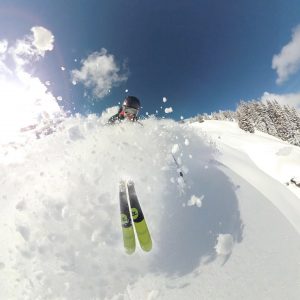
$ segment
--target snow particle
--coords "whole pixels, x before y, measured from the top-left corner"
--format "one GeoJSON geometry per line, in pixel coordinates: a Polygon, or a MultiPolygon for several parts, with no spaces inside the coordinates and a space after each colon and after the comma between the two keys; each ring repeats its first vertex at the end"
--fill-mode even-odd
{"type": "Polygon", "coordinates": [[[69,213],[69,208],[67,206],[63,206],[65,207],[62,207],[61,212],[61,216],[63,219],[67,217],[69,213]]]}
{"type": "Polygon", "coordinates": [[[46,81],[45,84],[46,86],[50,86],[51,85],[50,81],[46,81]]]}
{"type": "Polygon", "coordinates": [[[165,97],[163,97],[163,102],[166,103],[167,102],[167,98],[165,97]]]}
{"type": "Polygon", "coordinates": [[[77,82],[74,80],[72,80],[72,83],[73,85],[77,85],[77,82]]]}
{"type": "Polygon", "coordinates": [[[178,144],[174,144],[172,148],[172,152],[171,150],[172,154],[176,154],[179,150],[179,145],[178,144]]]}
{"type": "Polygon", "coordinates": [[[61,68],[62,71],[65,71],[66,69],[63,65],[61,68]]]}
{"type": "Polygon", "coordinates": [[[185,183],[183,178],[181,176],[177,178],[177,182],[180,187],[184,187],[185,183]]]}
{"type": "Polygon", "coordinates": [[[61,96],[59,96],[56,98],[58,101],[62,101],[63,100],[61,96]]]}
{"type": "Polygon", "coordinates": [[[187,174],[189,171],[188,167],[184,166],[181,167],[183,173],[187,174]]]}
{"type": "Polygon", "coordinates": [[[187,139],[185,139],[184,143],[187,147],[189,144],[189,140],[187,139]]]}
{"type": "Polygon", "coordinates": [[[181,157],[179,157],[177,158],[177,162],[180,166],[182,164],[182,160],[181,157]]]}
{"type": "Polygon", "coordinates": [[[231,234],[219,234],[218,238],[217,239],[217,244],[215,247],[217,254],[222,255],[229,255],[232,251],[234,243],[233,238],[231,234]]]}
{"type": "Polygon", "coordinates": [[[128,93],[128,89],[127,90],[126,88],[125,93],[128,93]]]}
{"type": "Polygon", "coordinates": [[[202,206],[202,202],[204,198],[204,195],[203,195],[199,198],[194,195],[193,194],[191,198],[187,203],[188,206],[193,206],[195,205],[200,208],[202,206]]]}
{"type": "Polygon", "coordinates": [[[100,235],[99,231],[95,230],[95,232],[94,230],[91,236],[91,241],[94,243],[98,242],[100,239],[100,235]]]}

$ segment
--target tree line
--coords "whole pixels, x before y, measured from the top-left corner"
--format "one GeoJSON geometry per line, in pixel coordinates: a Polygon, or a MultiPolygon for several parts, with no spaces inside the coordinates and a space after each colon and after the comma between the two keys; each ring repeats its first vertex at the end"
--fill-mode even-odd
{"type": "Polygon", "coordinates": [[[300,115],[295,108],[287,105],[281,105],[275,100],[268,100],[264,103],[260,101],[253,101],[248,102],[242,101],[238,104],[236,111],[221,111],[210,114],[202,114],[195,117],[191,121],[203,122],[205,120],[225,120],[237,122],[240,128],[248,132],[253,133],[258,130],[271,135],[277,137],[294,145],[300,146],[300,115]]]}

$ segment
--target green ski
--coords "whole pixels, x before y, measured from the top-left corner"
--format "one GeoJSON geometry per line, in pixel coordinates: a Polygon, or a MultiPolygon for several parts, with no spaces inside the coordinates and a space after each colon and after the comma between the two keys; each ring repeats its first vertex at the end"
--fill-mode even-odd
{"type": "Polygon", "coordinates": [[[134,231],[132,224],[131,216],[128,202],[127,197],[127,189],[125,181],[120,181],[119,188],[120,211],[121,216],[121,220],[123,237],[124,248],[128,254],[132,254],[135,250],[136,247],[134,231]]]}
{"type": "Polygon", "coordinates": [[[148,227],[136,194],[135,187],[133,181],[130,181],[127,183],[129,200],[131,208],[132,218],[134,222],[135,228],[136,233],[141,247],[144,251],[150,251],[152,248],[152,243],[151,236],[149,232],[148,227]]]}

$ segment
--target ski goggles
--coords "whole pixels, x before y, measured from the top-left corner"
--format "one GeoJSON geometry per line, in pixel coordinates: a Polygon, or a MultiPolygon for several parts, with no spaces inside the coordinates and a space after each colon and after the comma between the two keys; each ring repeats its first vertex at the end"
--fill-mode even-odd
{"type": "Polygon", "coordinates": [[[124,107],[123,110],[125,114],[133,115],[137,115],[138,111],[139,110],[134,108],[128,107],[124,107]]]}

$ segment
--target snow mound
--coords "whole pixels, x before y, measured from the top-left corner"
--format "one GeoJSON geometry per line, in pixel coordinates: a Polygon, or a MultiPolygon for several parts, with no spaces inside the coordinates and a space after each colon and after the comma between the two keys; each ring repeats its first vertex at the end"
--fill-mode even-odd
{"type": "MultiPolygon", "coordinates": [[[[142,120],[142,124],[125,122],[116,126],[105,125],[110,114],[107,110],[100,119],[96,116],[66,118],[60,130],[39,139],[31,139],[14,147],[1,147],[0,156],[1,185],[0,200],[1,205],[0,218],[0,299],[47,299],[52,300],[87,299],[231,299],[252,299],[258,295],[262,299],[297,299],[300,289],[297,283],[300,272],[300,244],[299,235],[291,225],[288,213],[283,216],[272,204],[270,195],[258,184],[252,184],[244,173],[237,173],[237,166],[241,166],[260,182],[264,182],[269,189],[273,181],[253,163],[241,148],[233,150],[215,142],[212,134],[190,125],[152,118],[142,120]],[[146,254],[138,247],[134,255],[128,256],[123,249],[118,194],[118,187],[120,179],[130,179],[134,181],[138,196],[153,239],[153,250],[146,254]]],[[[272,186],[274,194],[272,201],[285,200],[293,196],[286,186],[272,186]]],[[[241,133],[239,137],[240,146],[247,138],[241,133]]]]}

